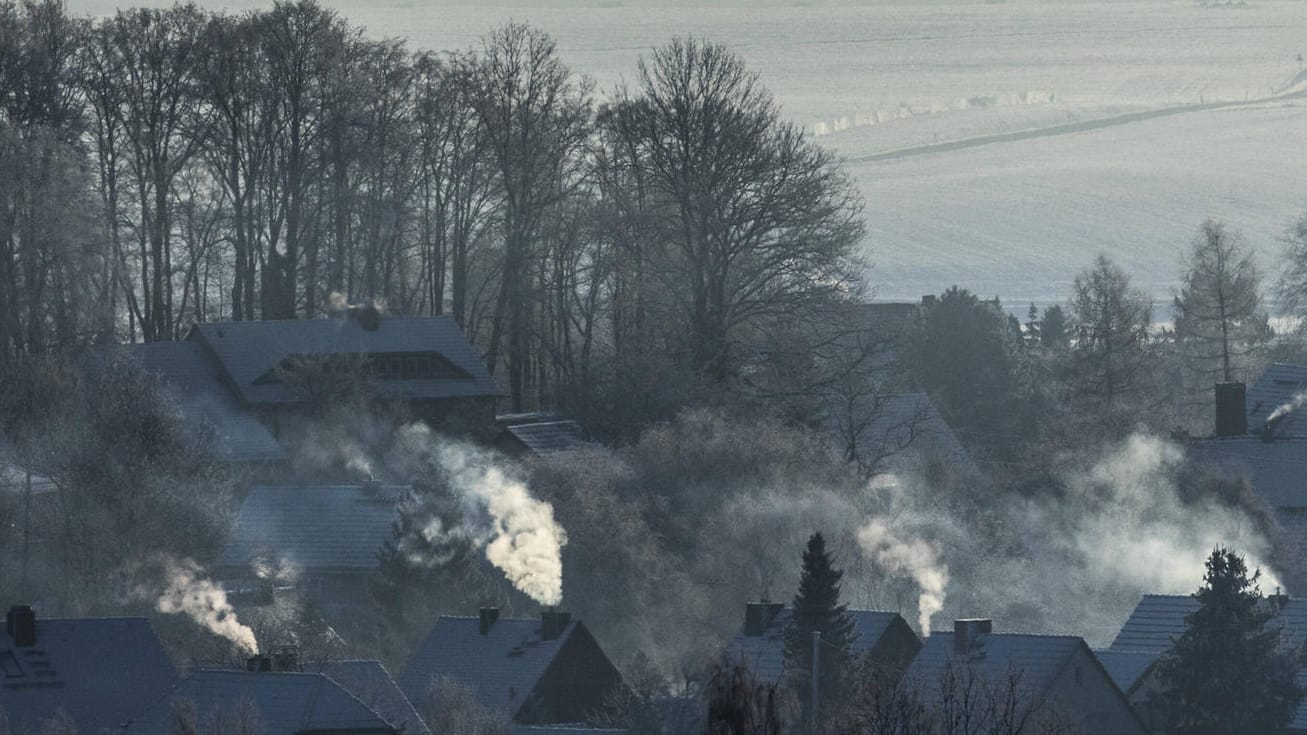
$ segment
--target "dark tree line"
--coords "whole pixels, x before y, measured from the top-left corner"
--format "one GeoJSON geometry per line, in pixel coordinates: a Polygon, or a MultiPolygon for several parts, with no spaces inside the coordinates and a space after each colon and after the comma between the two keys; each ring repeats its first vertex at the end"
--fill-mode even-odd
{"type": "Polygon", "coordinates": [[[624,386],[670,369],[716,384],[739,376],[771,334],[824,301],[857,293],[860,269],[851,254],[862,235],[860,198],[829,156],[782,119],[771,96],[729,50],[696,40],[676,40],[640,62],[636,85],[599,100],[589,81],[569,70],[546,33],[513,24],[488,33],[478,49],[412,53],[402,41],[374,39],[312,0],[300,0],[238,15],[214,14],[192,5],[126,10],[100,20],[71,18],[57,0],[22,0],[0,6],[0,283],[5,302],[0,325],[0,360],[71,349],[92,342],[173,340],[201,321],[312,318],[342,301],[381,301],[393,314],[448,314],[464,327],[510,390],[514,409],[555,402],[572,386],[610,379],[624,386]]]}

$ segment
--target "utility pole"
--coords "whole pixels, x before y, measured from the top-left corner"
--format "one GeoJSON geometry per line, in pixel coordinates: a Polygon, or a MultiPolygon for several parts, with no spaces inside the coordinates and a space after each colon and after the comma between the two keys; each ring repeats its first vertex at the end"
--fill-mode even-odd
{"type": "Polygon", "coordinates": [[[821,640],[821,631],[812,631],[812,659],[811,682],[810,723],[810,734],[815,735],[818,729],[819,687],[819,655],[821,640]]]}

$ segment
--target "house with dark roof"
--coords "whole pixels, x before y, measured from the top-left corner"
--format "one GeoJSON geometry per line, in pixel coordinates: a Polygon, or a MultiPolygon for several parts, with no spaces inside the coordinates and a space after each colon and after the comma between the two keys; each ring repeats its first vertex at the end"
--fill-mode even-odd
{"type": "MultiPolygon", "coordinates": [[[[1148,594],[1141,599],[1108,649],[1108,661],[1114,656],[1134,655],[1137,662],[1148,662],[1141,672],[1138,663],[1132,664],[1129,677],[1121,679],[1130,683],[1128,691],[1132,704],[1146,721],[1154,719],[1149,700],[1162,689],[1155,670],[1155,664],[1187,629],[1187,617],[1199,609],[1199,602],[1190,595],[1166,595],[1148,594]]],[[[1271,622],[1281,628],[1281,646],[1289,651],[1307,642],[1307,600],[1277,595],[1268,599],[1277,613],[1271,622]]],[[[1307,700],[1303,700],[1295,712],[1285,733],[1307,733],[1307,700]]],[[[1299,686],[1307,686],[1307,665],[1300,669],[1297,679],[1299,686]]]]}
{"type": "Polygon", "coordinates": [[[201,323],[192,328],[183,342],[133,345],[130,349],[143,368],[159,377],[175,396],[194,432],[208,438],[217,457],[233,462],[274,461],[283,458],[287,441],[295,439],[304,420],[312,420],[314,411],[351,392],[361,392],[377,403],[403,403],[409,415],[435,426],[491,438],[494,431],[494,407],[502,391],[457,324],[449,317],[393,317],[366,310],[351,310],[324,319],[201,323]]]}
{"type": "Polygon", "coordinates": [[[406,497],[409,487],[369,483],[358,485],[314,486],[254,486],[247,494],[216,563],[216,573],[233,589],[247,590],[264,585],[289,582],[328,613],[340,612],[367,598],[367,577],[379,568],[378,553],[384,543],[392,538],[393,525],[398,518],[398,504],[406,497]],[[267,570],[290,569],[292,580],[271,580],[267,570]]]}
{"type": "MultiPolygon", "coordinates": [[[[780,603],[747,603],[744,623],[739,633],[727,645],[724,656],[729,663],[742,662],[759,681],[781,683],[785,675],[784,646],[784,632],[792,616],[792,610],[780,603]]],[[[894,682],[908,666],[921,648],[921,641],[900,614],[894,612],[859,610],[847,610],[854,624],[854,637],[849,654],[887,673],[894,682]]]]}
{"type": "Polygon", "coordinates": [[[931,633],[904,676],[901,686],[914,688],[926,707],[937,714],[956,715],[970,707],[978,708],[972,714],[980,718],[989,698],[1015,698],[1017,716],[1029,716],[1031,724],[1046,721],[1080,732],[1102,735],[1143,735],[1148,730],[1084,640],[1075,636],[1056,636],[993,632],[990,619],[956,620],[953,631],[931,633]]]}
{"type": "Polygon", "coordinates": [[[626,689],[619,673],[582,622],[572,620],[567,613],[546,611],[536,619],[499,619],[497,609],[486,608],[476,617],[440,617],[422,644],[417,648],[398,681],[401,689],[411,701],[423,701],[435,679],[446,676],[473,690],[479,703],[488,710],[505,714],[515,723],[525,725],[572,724],[585,721],[588,714],[600,708],[608,698],[626,689]]]}
{"type": "Polygon", "coordinates": [[[1307,391],[1307,366],[1274,363],[1268,366],[1246,394],[1247,429],[1257,433],[1269,431],[1276,439],[1307,439],[1307,417],[1300,397],[1307,391]]]}
{"type": "Polygon", "coordinates": [[[169,735],[177,731],[173,724],[179,719],[189,720],[199,732],[213,731],[260,732],[270,734],[317,733],[337,735],[396,735],[427,731],[403,729],[366,704],[326,673],[317,673],[227,670],[198,670],[186,677],[169,692],[161,692],[153,706],[124,731],[133,735],[169,735]]]}
{"type": "Polygon", "coordinates": [[[177,682],[177,672],[145,618],[107,618],[39,619],[30,606],[12,607],[7,616],[6,635],[0,638],[0,706],[7,717],[11,733],[41,732],[41,723],[65,712],[83,735],[116,731],[142,713],[177,682]]]}

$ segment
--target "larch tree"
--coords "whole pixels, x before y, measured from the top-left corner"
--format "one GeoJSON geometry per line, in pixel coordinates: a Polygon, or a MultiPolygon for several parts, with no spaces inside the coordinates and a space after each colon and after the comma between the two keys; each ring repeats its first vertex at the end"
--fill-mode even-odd
{"type": "Polygon", "coordinates": [[[1174,299],[1176,334],[1181,343],[1190,348],[1190,361],[1209,379],[1232,381],[1239,360],[1251,354],[1269,338],[1267,313],[1261,308],[1260,277],[1251,252],[1244,244],[1239,234],[1230,230],[1221,222],[1208,219],[1203,223],[1186,256],[1180,289],[1174,299]]]}
{"type": "Polygon", "coordinates": [[[1193,595],[1201,606],[1186,618],[1187,628],[1157,667],[1164,688],[1158,699],[1166,721],[1166,731],[1178,735],[1222,735],[1226,733],[1278,733],[1288,724],[1305,692],[1295,683],[1302,652],[1288,647],[1276,622],[1278,601],[1263,597],[1257,585],[1261,570],[1250,573],[1242,556],[1228,549],[1217,547],[1207,559],[1203,586],[1193,595]]]}
{"type": "Polygon", "coordinates": [[[814,645],[818,648],[817,656],[818,710],[823,710],[823,702],[838,701],[844,690],[844,674],[849,662],[850,648],[857,636],[846,604],[840,604],[842,570],[838,569],[821,533],[814,533],[809,541],[803,556],[803,564],[798,592],[793,601],[791,618],[784,632],[784,649],[785,663],[791,684],[797,691],[805,709],[812,715],[811,687],[814,645]],[[813,642],[819,634],[820,643],[813,642]]]}

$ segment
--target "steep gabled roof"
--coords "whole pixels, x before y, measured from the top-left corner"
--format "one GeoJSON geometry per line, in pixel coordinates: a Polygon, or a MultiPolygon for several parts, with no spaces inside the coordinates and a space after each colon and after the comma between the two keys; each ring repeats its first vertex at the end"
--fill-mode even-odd
{"type": "MultiPolygon", "coordinates": [[[[1246,400],[1249,430],[1262,430],[1271,414],[1278,408],[1292,403],[1295,396],[1307,389],[1307,366],[1274,363],[1269,365],[1253,386],[1247,391],[1246,400]]],[[[1291,410],[1283,419],[1277,421],[1274,432],[1277,437],[1307,439],[1307,421],[1303,420],[1303,409],[1291,410]]]]}
{"type": "Polygon", "coordinates": [[[1160,652],[1152,651],[1130,651],[1122,650],[1114,651],[1109,649],[1093,651],[1113,682],[1128,697],[1143,680],[1145,675],[1160,656],[1160,652]]]}
{"type": "Polygon", "coordinates": [[[388,722],[408,735],[432,735],[424,721],[381,663],[374,660],[333,661],[325,665],[323,672],[371,709],[379,714],[388,722]]]}
{"type": "Polygon", "coordinates": [[[181,409],[189,432],[195,437],[218,459],[237,462],[285,460],[287,453],[268,431],[236,397],[224,382],[220,368],[206,353],[202,344],[189,342],[154,342],[129,346],[130,353],[146,371],[159,377],[181,409]]]}
{"type": "Polygon", "coordinates": [[[256,557],[283,560],[306,570],[333,571],[369,571],[378,567],[378,552],[383,543],[391,538],[397,516],[397,505],[409,488],[402,486],[382,486],[372,489],[356,485],[342,486],[257,486],[252,488],[242,505],[227,541],[218,559],[218,567],[245,568],[256,557]]]}
{"type": "MultiPolygon", "coordinates": [[[[763,681],[779,682],[784,674],[784,631],[792,615],[791,608],[782,609],[759,636],[745,635],[743,630],[732,639],[726,648],[725,655],[728,661],[743,661],[754,676],[763,681]]],[[[911,634],[911,629],[898,613],[881,611],[849,610],[848,614],[853,620],[855,638],[849,650],[855,656],[863,654],[873,649],[889,629],[898,622],[911,634]]]]}
{"type": "Polygon", "coordinates": [[[882,395],[877,399],[874,419],[858,441],[866,456],[885,456],[879,471],[901,474],[922,473],[934,462],[944,462],[970,475],[980,475],[979,471],[972,458],[926,393],[896,393],[882,395]]]}
{"type": "Polygon", "coordinates": [[[260,732],[277,735],[310,732],[393,733],[397,730],[382,717],[325,674],[317,673],[264,672],[254,673],[232,670],[198,670],[181,681],[164,700],[160,701],[128,732],[149,735],[167,735],[173,731],[170,726],[175,707],[181,704],[193,705],[202,730],[203,724],[215,717],[231,717],[244,702],[251,703],[261,725],[260,732]]]}
{"type": "Polygon", "coordinates": [[[1195,441],[1188,445],[1189,456],[1197,461],[1209,463],[1231,473],[1247,478],[1258,495],[1274,508],[1307,508],[1307,440],[1283,439],[1267,442],[1255,437],[1232,437],[1195,441]]]}
{"type": "Polygon", "coordinates": [[[516,424],[508,426],[504,429],[518,442],[529,451],[540,456],[550,455],[578,448],[585,444],[585,436],[581,427],[575,420],[556,420],[533,423],[516,424]]]}
{"type": "Polygon", "coordinates": [[[201,341],[220,362],[230,382],[246,403],[254,404],[298,402],[303,399],[280,382],[265,379],[287,358],[294,356],[363,355],[435,353],[448,362],[461,377],[418,378],[375,381],[378,392],[390,398],[432,398],[495,397],[503,392],[451,317],[382,317],[376,330],[365,329],[357,319],[348,318],[206,323],[195,326],[189,338],[201,341]]]}
{"type": "Polygon", "coordinates": [[[441,616],[419,648],[415,652],[398,681],[401,688],[411,701],[420,701],[426,694],[434,677],[447,676],[473,689],[479,702],[486,708],[513,716],[528,700],[544,673],[571,638],[577,634],[590,635],[579,621],[571,621],[556,639],[544,640],[541,619],[503,619],[496,621],[486,634],[481,634],[479,617],[441,616]]]}
{"type": "Polygon", "coordinates": [[[14,733],[38,732],[40,720],[51,718],[59,708],[67,712],[85,735],[111,730],[140,715],[177,681],[175,670],[146,619],[127,618],[36,619],[36,646],[14,648],[11,637],[0,633],[0,701],[14,733]]]}
{"type": "Polygon", "coordinates": [[[1081,638],[1073,636],[1056,636],[1010,633],[978,634],[969,654],[959,655],[954,652],[954,632],[939,632],[929,636],[905,675],[905,680],[917,689],[928,703],[937,701],[941,694],[941,685],[948,671],[959,672],[958,667],[964,667],[980,679],[996,686],[1002,686],[1014,675],[1018,676],[1018,686],[1030,701],[1037,701],[1046,695],[1050,687],[1078,649],[1083,648],[1092,658],[1092,653],[1081,638]]]}

